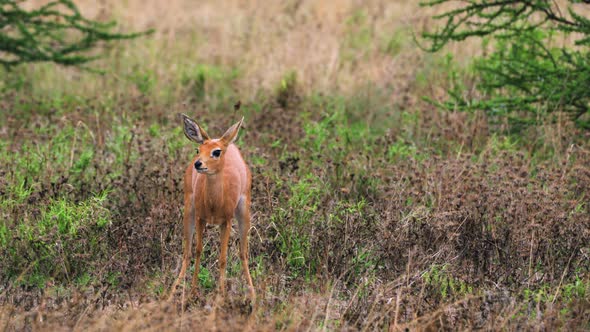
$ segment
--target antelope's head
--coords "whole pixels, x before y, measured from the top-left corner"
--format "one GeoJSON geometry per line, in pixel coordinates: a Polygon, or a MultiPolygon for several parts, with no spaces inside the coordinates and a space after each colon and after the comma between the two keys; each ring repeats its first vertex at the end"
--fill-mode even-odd
{"type": "Polygon", "coordinates": [[[203,174],[212,175],[216,174],[223,169],[224,159],[224,155],[229,145],[234,142],[241,126],[244,118],[230,127],[221,138],[212,139],[196,122],[184,114],[181,114],[184,124],[184,135],[190,140],[198,144],[198,157],[194,165],[197,172],[203,174]]]}

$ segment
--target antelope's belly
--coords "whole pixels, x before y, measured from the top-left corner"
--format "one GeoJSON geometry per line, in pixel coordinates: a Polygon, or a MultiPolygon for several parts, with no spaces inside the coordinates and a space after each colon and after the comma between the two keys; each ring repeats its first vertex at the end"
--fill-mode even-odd
{"type": "Polygon", "coordinates": [[[205,205],[201,214],[201,219],[206,221],[207,225],[208,224],[220,225],[226,222],[231,222],[234,215],[234,209],[232,205],[228,206],[223,209],[223,207],[215,206],[209,206],[205,205]]]}
{"type": "Polygon", "coordinates": [[[220,225],[227,221],[231,221],[231,217],[221,217],[215,216],[213,217],[207,218],[206,222],[208,223],[206,224],[219,225],[220,225]]]}

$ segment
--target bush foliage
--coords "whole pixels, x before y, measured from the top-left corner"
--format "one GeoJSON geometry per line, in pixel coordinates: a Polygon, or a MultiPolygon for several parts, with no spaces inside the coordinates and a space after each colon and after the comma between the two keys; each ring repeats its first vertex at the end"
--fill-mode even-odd
{"type": "MultiPolygon", "coordinates": [[[[434,17],[446,23],[435,32],[423,32],[422,36],[429,42],[426,49],[432,52],[438,51],[450,42],[461,41],[471,37],[482,38],[484,48],[491,44],[491,50],[475,61],[475,71],[479,80],[476,89],[479,93],[466,95],[464,86],[456,81],[450,92],[450,99],[438,105],[445,109],[460,110],[483,110],[489,115],[507,116],[511,124],[518,129],[524,125],[537,124],[544,114],[567,113],[579,126],[590,129],[590,90],[586,87],[590,86],[590,20],[583,15],[576,12],[575,5],[580,0],[570,0],[567,12],[562,12],[555,2],[542,0],[526,0],[498,1],[476,0],[434,17]]],[[[422,2],[423,6],[438,7],[452,1],[444,0],[422,2]]]]}
{"type": "Polygon", "coordinates": [[[103,42],[134,38],[145,33],[139,33],[125,34],[112,32],[116,22],[100,22],[86,18],[82,15],[72,0],[59,0],[50,2],[36,9],[30,10],[23,9],[21,5],[22,1],[10,0],[3,0],[0,9],[0,64],[8,68],[22,63],[48,61],[64,65],[80,65],[95,59],[99,56],[87,53],[103,42]]]}

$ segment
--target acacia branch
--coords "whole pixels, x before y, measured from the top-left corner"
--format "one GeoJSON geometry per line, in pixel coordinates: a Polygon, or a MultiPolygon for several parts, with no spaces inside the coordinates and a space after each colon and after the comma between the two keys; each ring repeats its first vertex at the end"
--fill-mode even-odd
{"type": "Polygon", "coordinates": [[[5,0],[0,8],[0,62],[5,68],[10,68],[19,64],[29,62],[49,61],[64,65],[80,65],[96,59],[100,55],[87,53],[103,44],[111,41],[128,39],[132,39],[152,32],[152,30],[136,33],[121,33],[113,32],[116,22],[100,22],[88,19],[82,16],[75,4],[70,0],[59,0],[53,1],[37,9],[27,11],[20,7],[17,0],[5,0]]]}
{"type": "MultiPolygon", "coordinates": [[[[574,12],[573,7],[568,7],[568,17],[556,12],[551,1],[543,0],[466,0],[461,7],[445,12],[433,18],[443,21],[442,27],[432,32],[422,32],[422,38],[428,43],[423,49],[433,52],[440,50],[450,41],[462,41],[471,37],[489,37],[494,41],[492,51],[476,61],[475,71],[479,74],[477,88],[482,94],[469,100],[463,100],[462,84],[458,83],[453,85],[448,92],[450,100],[437,105],[447,109],[483,110],[492,115],[502,114],[520,123],[534,123],[535,116],[522,115],[523,110],[534,114],[561,111],[569,113],[575,121],[583,127],[590,128],[590,115],[590,60],[590,19],[574,12]],[[554,35],[565,35],[576,32],[575,44],[582,47],[558,46],[551,42],[554,35]]],[[[437,6],[455,1],[447,0],[435,0],[422,3],[423,6],[437,6]]],[[[580,1],[570,0],[571,4],[580,1]]]]}

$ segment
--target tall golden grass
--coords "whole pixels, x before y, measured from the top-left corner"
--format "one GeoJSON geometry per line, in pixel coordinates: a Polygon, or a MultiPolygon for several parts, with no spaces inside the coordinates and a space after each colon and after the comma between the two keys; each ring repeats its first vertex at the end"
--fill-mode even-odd
{"type": "MultiPolygon", "coordinates": [[[[132,94],[135,90],[126,78],[137,70],[150,72],[155,78],[155,91],[174,86],[176,90],[182,89],[179,76],[189,68],[199,65],[211,65],[240,72],[234,82],[234,88],[244,100],[251,100],[257,93],[274,90],[286,75],[295,73],[301,93],[348,93],[368,84],[378,87],[403,86],[414,79],[425,55],[414,43],[413,36],[432,24],[433,9],[420,7],[418,1],[409,0],[389,1],[380,0],[364,1],[343,0],[327,1],[288,1],[280,2],[227,0],[215,1],[152,0],[148,1],[131,0],[127,1],[104,0],[100,1],[75,1],[86,17],[102,20],[116,20],[120,31],[138,31],[154,28],[155,34],[130,42],[125,42],[110,49],[104,58],[91,64],[91,67],[104,70],[109,74],[102,77],[70,68],[57,68],[42,64],[34,66],[31,74],[36,81],[35,88],[40,93],[66,91],[85,96],[103,94],[106,87],[116,87],[120,94],[132,94]]],[[[476,47],[452,47],[453,53],[460,57],[478,52],[476,47]]],[[[36,6],[45,1],[28,1],[27,6],[36,6]]]]}

